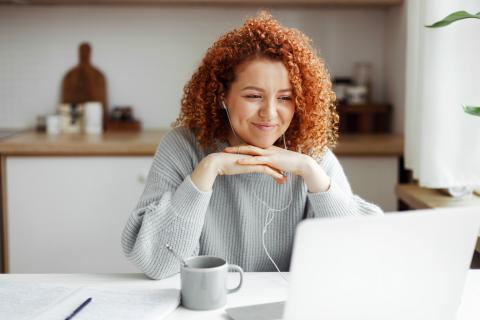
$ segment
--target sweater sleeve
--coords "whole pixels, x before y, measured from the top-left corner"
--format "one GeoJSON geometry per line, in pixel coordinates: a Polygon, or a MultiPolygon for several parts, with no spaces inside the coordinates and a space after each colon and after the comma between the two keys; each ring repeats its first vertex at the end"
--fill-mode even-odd
{"type": "Polygon", "coordinates": [[[367,215],[379,215],[383,214],[382,209],[376,205],[368,202],[358,196],[353,194],[349,183],[341,165],[336,157],[328,148],[322,159],[319,163],[331,179],[331,184],[329,189],[325,192],[313,193],[308,193],[309,208],[312,212],[308,212],[307,216],[320,217],[337,217],[367,215]]]}
{"type": "Polygon", "coordinates": [[[196,155],[194,138],[176,128],[162,139],[157,150],[149,172],[145,188],[136,207],[130,215],[122,234],[121,242],[123,251],[127,258],[149,277],[153,279],[161,279],[178,272],[180,264],[165,247],[167,243],[181,256],[186,258],[197,253],[199,249],[198,245],[206,213],[212,192],[203,192],[196,188],[189,176],[194,168],[196,155]]]}

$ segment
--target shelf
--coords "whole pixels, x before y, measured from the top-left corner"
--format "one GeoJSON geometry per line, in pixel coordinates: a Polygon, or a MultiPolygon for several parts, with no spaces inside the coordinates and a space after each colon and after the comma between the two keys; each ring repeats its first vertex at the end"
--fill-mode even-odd
{"type": "Polygon", "coordinates": [[[360,6],[363,7],[388,7],[401,5],[404,0],[0,0],[0,4],[17,5],[99,5],[110,6],[125,5],[129,6],[162,5],[208,5],[231,6],[257,6],[261,5],[274,6],[327,6],[350,7],[360,6]]]}
{"type": "Polygon", "coordinates": [[[340,117],[340,131],[344,133],[364,133],[362,134],[371,133],[386,133],[391,132],[392,114],[392,105],[385,103],[366,103],[368,104],[356,105],[340,105],[336,107],[340,117]]]}

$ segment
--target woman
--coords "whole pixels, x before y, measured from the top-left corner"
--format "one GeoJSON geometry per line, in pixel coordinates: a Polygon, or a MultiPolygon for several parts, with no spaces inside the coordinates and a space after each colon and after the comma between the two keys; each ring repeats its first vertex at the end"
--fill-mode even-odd
{"type": "Polygon", "coordinates": [[[381,214],[382,210],[353,194],[340,164],[329,148],[333,147],[337,139],[338,116],[335,110],[335,97],[325,65],[316,55],[307,37],[297,30],[283,27],[267,13],[261,12],[258,16],[247,20],[243,26],[220,37],[207,52],[201,64],[185,87],[181,111],[172,131],[163,138],[156,152],[145,189],[123,232],[122,244],[125,255],[148,276],[158,280],[179,271],[179,263],[165,247],[168,243],[183,258],[195,255],[213,255],[225,258],[228,262],[240,265],[247,271],[261,271],[288,270],[296,225],[304,218],[334,217],[381,214]]]}

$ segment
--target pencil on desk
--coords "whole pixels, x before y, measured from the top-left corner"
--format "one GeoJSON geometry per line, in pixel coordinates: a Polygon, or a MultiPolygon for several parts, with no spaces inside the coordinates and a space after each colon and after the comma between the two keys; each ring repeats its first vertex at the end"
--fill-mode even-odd
{"type": "Polygon", "coordinates": [[[92,299],[91,297],[87,299],[79,306],[67,317],[66,316],[65,320],[69,320],[71,319],[87,305],[92,299]]]}

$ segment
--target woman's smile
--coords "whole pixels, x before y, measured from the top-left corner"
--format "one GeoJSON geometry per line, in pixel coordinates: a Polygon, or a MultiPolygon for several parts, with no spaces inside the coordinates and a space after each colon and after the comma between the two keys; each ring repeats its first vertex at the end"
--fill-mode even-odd
{"type": "Polygon", "coordinates": [[[253,126],[259,130],[263,132],[270,132],[275,130],[277,126],[276,124],[268,123],[252,123],[253,126]]]}

